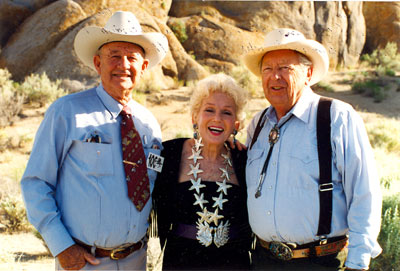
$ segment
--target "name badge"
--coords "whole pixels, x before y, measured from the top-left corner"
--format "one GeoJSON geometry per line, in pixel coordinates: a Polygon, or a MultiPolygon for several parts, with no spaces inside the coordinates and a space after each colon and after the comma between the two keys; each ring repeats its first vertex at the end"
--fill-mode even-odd
{"type": "Polygon", "coordinates": [[[146,163],[147,167],[148,168],[160,173],[161,172],[164,160],[164,158],[163,157],[153,153],[149,153],[146,163]]]}

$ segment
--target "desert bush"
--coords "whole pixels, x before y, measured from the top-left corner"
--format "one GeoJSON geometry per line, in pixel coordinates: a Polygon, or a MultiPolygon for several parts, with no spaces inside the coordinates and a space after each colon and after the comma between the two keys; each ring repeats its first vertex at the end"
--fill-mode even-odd
{"type": "Polygon", "coordinates": [[[396,196],[385,197],[383,201],[382,212],[382,221],[381,230],[378,239],[378,241],[381,246],[383,250],[382,254],[375,259],[372,260],[371,265],[371,270],[382,271],[397,270],[396,268],[400,266],[400,237],[400,195],[394,195],[396,196]]]}
{"type": "Polygon", "coordinates": [[[141,79],[137,84],[135,87],[135,91],[139,93],[146,94],[155,93],[159,92],[162,88],[161,82],[158,81],[160,80],[155,80],[151,73],[147,72],[146,74],[145,72],[141,79]]]}
{"type": "Polygon", "coordinates": [[[24,207],[23,202],[15,197],[11,196],[5,196],[0,199],[0,212],[1,214],[0,219],[0,223],[4,225],[7,232],[27,231],[30,229],[30,225],[27,219],[26,215],[26,211],[24,207]]]}
{"type": "Polygon", "coordinates": [[[368,64],[372,67],[376,69],[378,76],[388,75],[389,76],[394,76],[396,71],[400,71],[400,55],[397,50],[397,44],[394,42],[388,42],[385,48],[379,49],[374,50],[370,55],[368,54],[362,55],[360,59],[368,64]]]}
{"type": "Polygon", "coordinates": [[[362,55],[360,59],[362,65],[366,64],[369,70],[356,73],[353,76],[352,90],[357,93],[363,93],[374,98],[375,102],[382,102],[387,97],[388,91],[393,80],[393,79],[388,80],[388,78],[395,76],[397,71],[400,71],[400,55],[397,51],[397,47],[396,43],[388,43],[385,48],[374,50],[372,54],[368,54],[362,55]]]}
{"type": "Polygon", "coordinates": [[[316,84],[317,85],[312,86],[312,89],[317,91],[334,92],[334,91],[333,87],[329,84],[323,81],[321,81],[316,84]]]}
{"type": "Polygon", "coordinates": [[[382,102],[387,96],[388,86],[387,86],[383,83],[381,79],[377,78],[365,78],[357,80],[352,84],[352,91],[356,93],[368,95],[367,96],[373,97],[375,102],[382,102]]]}
{"type": "Polygon", "coordinates": [[[16,91],[15,84],[11,79],[11,75],[7,69],[0,69],[0,127],[4,127],[10,125],[15,119],[17,115],[21,112],[24,99],[24,95],[16,91]]]}
{"type": "Polygon", "coordinates": [[[374,122],[366,123],[366,127],[369,139],[371,144],[373,148],[383,148],[385,151],[390,152],[400,153],[400,127],[398,126],[398,122],[394,119],[385,119],[378,122],[374,122]]]}
{"type": "Polygon", "coordinates": [[[36,74],[32,74],[26,77],[22,84],[18,85],[17,89],[21,93],[25,95],[25,103],[34,104],[39,104],[39,106],[43,106],[48,103],[50,103],[54,101],[58,98],[67,94],[65,90],[60,87],[61,83],[61,80],[57,80],[54,82],[49,79],[45,73],[40,74],[42,75],[36,74]]]}
{"type": "Polygon", "coordinates": [[[230,71],[229,75],[233,77],[239,85],[250,93],[251,97],[263,97],[262,86],[261,79],[256,76],[252,73],[246,68],[242,65],[240,65],[235,67],[230,71]]]}
{"type": "Polygon", "coordinates": [[[178,19],[174,20],[168,24],[171,29],[174,33],[178,40],[182,43],[184,43],[188,38],[188,36],[186,30],[186,26],[184,22],[178,19]]]}

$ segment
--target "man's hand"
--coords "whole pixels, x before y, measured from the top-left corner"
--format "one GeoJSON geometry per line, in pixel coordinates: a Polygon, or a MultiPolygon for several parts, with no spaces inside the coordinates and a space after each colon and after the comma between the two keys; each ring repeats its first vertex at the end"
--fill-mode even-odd
{"type": "Polygon", "coordinates": [[[235,149],[237,147],[239,151],[244,150],[242,149],[247,149],[247,146],[243,144],[237,140],[234,140],[233,137],[229,137],[227,140],[227,143],[228,141],[230,147],[233,149],[235,149]]]}
{"type": "Polygon", "coordinates": [[[101,262],[83,248],[80,246],[76,244],[74,244],[68,248],[57,255],[58,260],[62,268],[66,270],[79,270],[83,268],[86,264],[86,262],[88,262],[93,265],[97,265],[101,262]]]}

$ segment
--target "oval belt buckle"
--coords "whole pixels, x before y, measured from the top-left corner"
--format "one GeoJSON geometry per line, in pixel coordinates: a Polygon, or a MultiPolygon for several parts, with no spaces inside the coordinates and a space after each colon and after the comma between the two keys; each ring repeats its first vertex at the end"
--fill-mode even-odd
{"type": "Polygon", "coordinates": [[[293,257],[293,253],[290,247],[283,243],[274,241],[269,244],[269,248],[271,252],[277,259],[287,261],[292,259],[293,257]]]}
{"type": "Polygon", "coordinates": [[[111,251],[110,258],[114,260],[119,260],[120,258],[116,255],[114,254],[118,254],[118,253],[123,251],[127,248],[117,248],[115,249],[114,249],[111,251]]]}

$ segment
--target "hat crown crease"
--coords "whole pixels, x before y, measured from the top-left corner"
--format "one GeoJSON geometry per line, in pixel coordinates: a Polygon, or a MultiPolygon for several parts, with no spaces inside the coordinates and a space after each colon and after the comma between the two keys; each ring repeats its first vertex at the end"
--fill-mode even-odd
{"type": "Polygon", "coordinates": [[[133,35],[141,34],[142,30],[140,24],[137,19],[133,15],[133,14],[126,12],[116,12],[107,22],[104,28],[106,31],[118,34],[133,35]]]}

